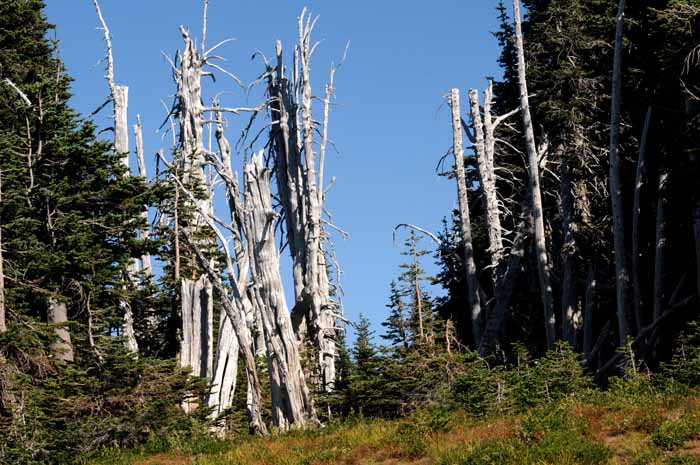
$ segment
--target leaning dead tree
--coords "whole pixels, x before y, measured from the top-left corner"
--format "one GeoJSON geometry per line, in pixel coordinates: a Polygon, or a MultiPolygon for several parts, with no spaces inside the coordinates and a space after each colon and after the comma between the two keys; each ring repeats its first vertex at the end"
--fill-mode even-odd
{"type": "MultiPolygon", "coordinates": [[[[482,319],[478,280],[474,258],[473,249],[467,185],[464,167],[464,158],[462,140],[462,132],[459,88],[452,88],[449,101],[452,115],[453,149],[458,191],[458,198],[465,268],[469,307],[473,334],[475,345],[480,345],[482,319]]],[[[483,152],[483,140],[477,134],[477,144],[481,144],[481,149],[483,152]]]]}
{"type": "Polygon", "coordinates": [[[269,65],[266,73],[270,102],[269,106],[272,122],[270,135],[277,190],[285,220],[287,241],[292,258],[295,298],[292,314],[295,330],[300,341],[310,338],[317,353],[318,384],[321,389],[331,390],[335,381],[335,372],[337,319],[341,317],[339,303],[332,298],[327,252],[329,237],[323,225],[330,225],[330,219],[324,218],[324,203],[325,193],[323,183],[324,159],[328,142],[328,119],[330,99],[333,91],[333,75],[335,67],[331,67],[331,78],[326,90],[322,133],[318,155],[315,150],[315,135],[318,125],[313,116],[312,102],[313,98],[310,77],[310,61],[315,46],[311,42],[311,34],[316,20],[307,15],[304,8],[298,22],[299,42],[295,49],[292,80],[287,77],[283,61],[281,41],[276,43],[276,66],[269,65]]]}
{"type": "Polygon", "coordinates": [[[525,133],[529,187],[529,195],[531,199],[534,224],[534,237],[544,316],[547,348],[553,347],[556,337],[556,324],[553,309],[552,289],[550,279],[550,267],[548,261],[543,207],[540,183],[538,152],[535,140],[534,129],[530,111],[526,75],[526,69],[521,21],[520,6],[520,0],[513,0],[513,5],[515,24],[517,62],[522,122],[525,133]]]}
{"type": "MultiPolygon", "coordinates": [[[[125,169],[125,176],[129,176],[129,157],[128,116],[128,87],[123,85],[117,85],[114,76],[114,62],[113,58],[111,34],[102,13],[98,0],[92,0],[103,30],[106,47],[106,78],[110,92],[110,98],[107,100],[112,102],[113,112],[114,151],[121,156],[121,161],[125,169]]],[[[127,349],[134,353],[139,352],[133,324],[133,313],[129,302],[123,300],[120,304],[124,312],[123,328],[127,349]]],[[[138,264],[135,258],[130,267],[130,279],[131,281],[138,270],[138,264]]]]}

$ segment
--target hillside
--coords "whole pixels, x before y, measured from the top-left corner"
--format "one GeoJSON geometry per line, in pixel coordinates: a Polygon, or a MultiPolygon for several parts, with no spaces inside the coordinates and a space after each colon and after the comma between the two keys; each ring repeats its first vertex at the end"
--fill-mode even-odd
{"type": "Polygon", "coordinates": [[[235,441],[216,441],[205,437],[181,443],[176,440],[153,443],[134,451],[106,451],[98,457],[84,458],[80,463],[84,465],[273,465],[371,464],[382,465],[548,465],[589,465],[606,464],[625,465],[700,464],[700,392],[671,396],[650,393],[642,388],[634,394],[621,395],[619,390],[604,394],[595,391],[517,415],[475,419],[462,412],[423,412],[402,420],[356,419],[317,430],[292,432],[276,437],[235,441]]]}

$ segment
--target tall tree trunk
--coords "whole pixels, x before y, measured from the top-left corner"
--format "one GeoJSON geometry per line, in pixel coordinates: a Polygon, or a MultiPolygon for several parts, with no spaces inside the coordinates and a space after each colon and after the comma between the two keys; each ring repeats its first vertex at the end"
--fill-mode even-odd
{"type": "Polygon", "coordinates": [[[492,147],[493,141],[492,118],[490,113],[491,83],[486,94],[484,110],[484,120],[486,124],[482,123],[478,92],[472,88],[469,93],[471,116],[474,128],[476,141],[474,145],[477,157],[479,178],[481,185],[486,213],[485,218],[489,241],[490,273],[495,288],[497,273],[502,257],[503,246],[498,201],[493,171],[492,156],[488,147],[492,147]]]}
{"type": "Polygon", "coordinates": [[[550,278],[550,269],[548,261],[542,199],[541,195],[538,156],[529,104],[528,91],[526,77],[526,70],[519,0],[513,0],[516,40],[516,47],[518,63],[518,75],[522,121],[525,134],[528,162],[529,192],[531,199],[535,233],[535,247],[537,256],[538,270],[542,299],[547,347],[552,348],[556,339],[555,318],[553,310],[552,293],[550,278]]]}
{"type": "MultiPolygon", "coordinates": [[[[235,391],[238,366],[238,361],[239,347],[234,328],[232,323],[226,312],[222,312],[220,317],[219,334],[217,342],[217,354],[216,365],[214,370],[213,385],[212,390],[208,398],[208,406],[212,409],[210,418],[215,421],[224,411],[230,407],[232,402],[235,391]]],[[[221,433],[222,429],[220,425],[216,425],[215,429],[221,433]]]]}
{"type": "Polygon", "coordinates": [[[692,213],[693,227],[693,231],[695,246],[696,262],[697,272],[696,270],[697,288],[697,294],[700,299],[700,197],[696,197],[694,203],[692,213]]]}
{"type": "Polygon", "coordinates": [[[299,349],[293,332],[280,273],[279,260],[274,240],[274,219],[276,215],[272,208],[270,186],[270,172],[263,167],[262,151],[245,168],[245,193],[248,248],[252,253],[251,266],[254,282],[255,304],[260,309],[268,355],[268,362],[272,393],[272,411],[274,424],[281,430],[313,424],[319,424],[301,366],[299,349]]]}
{"type": "Polygon", "coordinates": [[[618,151],[620,124],[621,81],[622,43],[624,28],[624,18],[625,0],[620,0],[618,6],[616,25],[613,71],[612,81],[610,143],[609,180],[612,205],[613,227],[615,260],[616,278],[616,299],[618,326],[619,344],[622,348],[628,336],[627,307],[627,291],[629,279],[627,265],[622,191],[618,151]]]}
{"type": "Polygon", "coordinates": [[[563,244],[561,252],[563,267],[562,294],[561,298],[562,312],[561,319],[562,339],[570,344],[572,348],[575,347],[576,337],[574,323],[574,319],[577,305],[576,290],[575,267],[576,243],[574,238],[573,223],[574,210],[571,180],[568,160],[564,159],[561,163],[560,179],[561,183],[561,209],[563,244]]]}
{"type": "MultiPolygon", "coordinates": [[[[92,0],[102,27],[106,49],[107,72],[106,77],[110,91],[110,95],[113,106],[113,119],[114,151],[121,156],[121,162],[125,169],[124,176],[129,176],[129,152],[128,119],[128,87],[116,84],[114,76],[114,65],[111,36],[110,31],[102,14],[98,0],[92,0]]],[[[131,305],[126,301],[122,301],[120,305],[124,312],[124,317],[122,325],[127,349],[134,353],[138,353],[138,345],[135,335],[131,305]]],[[[133,279],[138,271],[138,261],[134,258],[129,266],[129,282],[133,279]]],[[[125,288],[132,283],[126,283],[125,288]]]]}
{"type": "Polygon", "coordinates": [[[496,302],[489,314],[478,352],[483,356],[493,353],[501,341],[507,319],[513,293],[517,283],[517,277],[521,269],[522,261],[527,249],[528,240],[533,234],[533,217],[527,202],[523,202],[520,221],[517,226],[516,233],[508,257],[508,263],[502,278],[498,282],[495,292],[496,302]]]}
{"type": "Polygon", "coordinates": [[[664,285],[665,263],[665,251],[667,239],[666,234],[667,229],[666,218],[667,189],[668,175],[662,163],[659,169],[657,192],[656,226],[655,229],[655,257],[654,280],[654,298],[653,317],[654,321],[661,317],[665,307],[665,290],[664,285]]]}
{"type": "Polygon", "coordinates": [[[68,322],[67,308],[65,303],[60,302],[54,298],[50,298],[48,305],[48,322],[55,326],[56,339],[51,345],[51,350],[55,358],[64,362],[72,362],[74,359],[74,353],[70,333],[66,325],[68,322]]]}
{"type": "MultiPolygon", "coordinates": [[[[147,175],[143,145],[142,126],[139,114],[137,117],[137,122],[134,127],[136,150],[136,154],[139,176],[143,178],[145,182],[147,179],[147,175]]],[[[141,257],[141,270],[147,277],[152,275],[152,266],[150,254],[143,254],[141,257]]],[[[148,226],[146,226],[139,231],[140,235],[140,239],[146,241],[149,237],[149,231],[148,226]]],[[[141,213],[141,217],[147,225],[148,223],[148,208],[145,204],[141,213]]]]}
{"type": "MultiPolygon", "coordinates": [[[[4,269],[3,246],[2,231],[3,225],[0,218],[0,334],[1,334],[7,331],[6,315],[5,288],[4,269]]],[[[2,173],[0,170],[0,205],[2,205],[2,173]]]]}
{"type": "Polygon", "coordinates": [[[596,305],[596,290],[597,284],[595,274],[595,269],[593,265],[589,264],[588,269],[588,274],[586,284],[586,288],[584,308],[584,336],[583,347],[586,358],[588,358],[593,349],[594,321],[594,317],[596,305]]]}
{"type": "Polygon", "coordinates": [[[477,348],[481,341],[482,319],[476,267],[474,259],[468,198],[464,166],[464,158],[462,142],[462,133],[459,89],[452,88],[450,98],[450,104],[452,115],[453,150],[457,180],[458,200],[460,212],[462,238],[464,250],[464,262],[468,295],[468,299],[474,343],[477,348]]]}
{"type": "Polygon", "coordinates": [[[641,280],[641,250],[640,246],[641,224],[641,196],[646,174],[646,146],[651,119],[652,111],[652,106],[650,105],[647,110],[642,136],[639,149],[639,155],[637,163],[634,194],[633,214],[632,237],[632,275],[634,294],[634,303],[636,327],[638,331],[645,326],[641,280]]]}

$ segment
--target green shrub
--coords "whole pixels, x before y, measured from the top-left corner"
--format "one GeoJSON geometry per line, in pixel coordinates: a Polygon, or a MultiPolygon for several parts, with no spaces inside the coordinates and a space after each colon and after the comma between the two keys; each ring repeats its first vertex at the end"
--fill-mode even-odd
{"type": "Polygon", "coordinates": [[[700,437],[700,417],[695,415],[689,415],[676,420],[670,420],[661,424],[651,437],[654,444],[666,450],[673,450],[681,446],[689,440],[700,437]]]}

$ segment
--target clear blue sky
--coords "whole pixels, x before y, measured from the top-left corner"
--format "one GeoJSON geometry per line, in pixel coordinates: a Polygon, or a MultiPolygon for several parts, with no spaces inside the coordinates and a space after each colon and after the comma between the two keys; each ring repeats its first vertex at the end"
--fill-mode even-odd
{"type": "MultiPolygon", "coordinates": [[[[351,42],[347,60],[336,76],[337,106],[331,116],[330,133],[341,154],[330,153],[325,178],[337,177],[336,185],[328,195],[327,204],[337,224],[352,235],[349,241],[336,240],[338,255],[343,268],[344,306],[347,316],[354,321],[360,312],[370,316],[376,331],[387,312],[389,282],[398,274],[400,248],[392,243],[392,229],[397,223],[411,222],[436,232],[457,201],[455,184],[435,174],[436,163],[451,145],[450,116],[442,96],[452,87],[459,87],[465,96],[468,87],[484,88],[485,76],[501,76],[496,62],[498,48],[490,32],[496,30],[495,0],[433,0],[429,2],[388,0],[317,1],[283,0],[210,0],[207,44],[231,37],[238,39],[218,50],[228,61],[223,65],[244,81],[251,82],[262,72],[262,64],[250,60],[256,49],[272,57],[275,39],[280,38],[288,51],[296,38],[296,19],[304,5],[320,17],[314,37],[322,43],[312,62],[314,91],[321,96],[329,64],[341,57],[347,41],[351,42]]],[[[193,36],[200,38],[202,2],[197,0],[101,0],[102,11],[113,33],[116,82],[130,86],[130,124],[139,112],[144,126],[146,153],[152,168],[152,154],[161,147],[169,148],[169,141],[155,132],[165,116],[160,100],[170,101],[174,89],[168,65],[161,52],[171,55],[183,45],[177,26],[188,25],[193,36]]],[[[57,26],[61,56],[74,80],[72,106],[85,115],[94,110],[108,96],[102,65],[96,66],[105,51],[92,0],[46,0],[48,19],[57,26]]],[[[223,105],[236,106],[259,103],[256,94],[247,98],[221,75],[217,86],[208,88],[233,92],[222,97],[223,105]]],[[[236,140],[243,118],[231,118],[230,140],[236,140]]],[[[101,127],[109,126],[109,109],[101,113],[95,122],[101,127]]],[[[437,269],[427,256],[424,265],[431,273],[437,269]]],[[[286,288],[292,288],[288,272],[284,271],[286,288]]]]}

